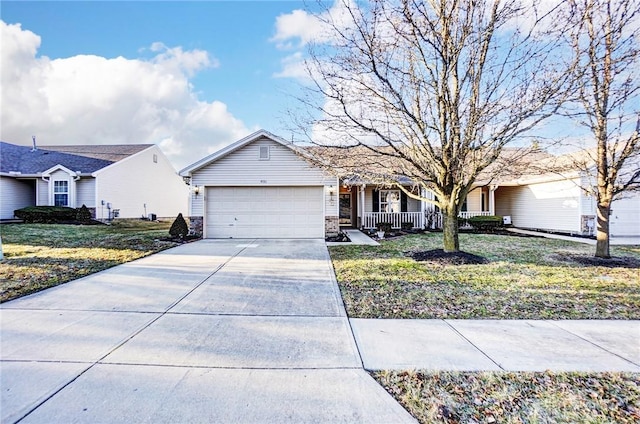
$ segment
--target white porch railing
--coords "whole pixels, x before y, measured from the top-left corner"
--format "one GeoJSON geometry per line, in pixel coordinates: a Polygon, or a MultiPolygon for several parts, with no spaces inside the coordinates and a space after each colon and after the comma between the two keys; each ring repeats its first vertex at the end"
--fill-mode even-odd
{"type": "Polygon", "coordinates": [[[477,216],[490,216],[490,212],[486,211],[468,211],[466,212],[461,212],[459,215],[460,218],[466,219],[477,216]]]}
{"type": "Polygon", "coordinates": [[[402,223],[409,222],[413,222],[413,228],[417,228],[422,229],[424,225],[424,216],[422,212],[403,212],[397,213],[375,212],[365,212],[364,215],[362,224],[365,229],[375,229],[378,223],[383,222],[391,223],[392,229],[400,229],[402,223]]]}
{"type": "MultiPolygon", "coordinates": [[[[438,212],[433,212],[427,211],[425,215],[425,229],[442,229],[443,225],[443,218],[442,213],[438,212]]],[[[492,214],[488,211],[467,211],[465,212],[461,212],[459,215],[460,218],[466,219],[477,216],[489,216],[492,214]]]]}
{"type": "MultiPolygon", "coordinates": [[[[441,212],[433,212],[427,211],[424,215],[420,212],[406,212],[396,213],[374,212],[365,212],[363,219],[363,227],[366,229],[373,229],[377,228],[377,224],[381,222],[386,222],[391,223],[393,229],[400,229],[403,222],[413,222],[413,228],[420,229],[441,229],[443,224],[443,217],[441,212]]],[[[459,214],[460,218],[466,219],[477,216],[489,216],[492,214],[487,211],[466,211],[459,214]]]]}

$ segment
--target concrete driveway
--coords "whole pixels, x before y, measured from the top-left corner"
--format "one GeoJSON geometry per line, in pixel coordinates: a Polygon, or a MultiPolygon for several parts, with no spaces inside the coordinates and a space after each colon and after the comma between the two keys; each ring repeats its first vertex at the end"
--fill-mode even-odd
{"type": "Polygon", "coordinates": [[[206,240],[188,244],[95,274],[37,294],[3,304],[0,309],[2,331],[0,365],[2,394],[1,422],[42,423],[179,422],[268,423],[342,422],[385,423],[416,422],[362,369],[362,363],[343,307],[324,240],[206,240]]]}

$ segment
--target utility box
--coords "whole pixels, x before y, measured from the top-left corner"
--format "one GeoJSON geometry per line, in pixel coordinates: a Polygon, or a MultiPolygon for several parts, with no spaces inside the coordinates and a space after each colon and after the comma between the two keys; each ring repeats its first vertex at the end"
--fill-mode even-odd
{"type": "Polygon", "coordinates": [[[510,225],[512,224],[511,217],[512,216],[503,216],[503,224],[506,225],[510,225]]]}

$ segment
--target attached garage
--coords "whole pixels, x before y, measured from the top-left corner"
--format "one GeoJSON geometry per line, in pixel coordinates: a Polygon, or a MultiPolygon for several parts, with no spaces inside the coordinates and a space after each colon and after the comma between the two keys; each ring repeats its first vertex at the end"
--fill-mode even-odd
{"type": "Polygon", "coordinates": [[[633,195],[633,196],[616,200],[612,203],[610,219],[610,233],[612,237],[621,236],[640,236],[640,195],[633,195]]]}
{"type": "Polygon", "coordinates": [[[206,217],[205,238],[324,238],[323,186],[299,187],[279,186],[281,187],[210,187],[206,189],[206,217]]]}
{"type": "Polygon", "coordinates": [[[264,238],[323,238],[339,232],[338,203],[338,177],[326,174],[323,170],[311,165],[304,150],[264,130],[260,130],[185,168],[180,173],[191,186],[191,197],[189,218],[192,231],[201,234],[206,238],[236,238],[241,239],[264,238]]]}

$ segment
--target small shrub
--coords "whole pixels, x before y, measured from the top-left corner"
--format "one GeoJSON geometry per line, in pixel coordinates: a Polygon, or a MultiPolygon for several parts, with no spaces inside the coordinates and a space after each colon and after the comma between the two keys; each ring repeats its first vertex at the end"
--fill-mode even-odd
{"type": "Polygon", "coordinates": [[[84,204],[79,208],[77,209],[76,218],[77,221],[83,222],[87,222],[92,220],[92,216],[90,210],[84,204]]]}
{"type": "Polygon", "coordinates": [[[14,211],[14,215],[18,218],[23,219],[27,223],[53,223],[69,221],[74,221],[76,218],[77,210],[73,208],[57,206],[36,206],[34,207],[27,207],[20,209],[14,211]]]}
{"type": "Polygon", "coordinates": [[[414,227],[414,223],[409,221],[410,222],[402,222],[401,225],[401,229],[405,231],[409,231],[413,229],[414,227]]]}
{"type": "Polygon", "coordinates": [[[391,232],[392,228],[392,224],[388,222],[378,222],[376,226],[377,230],[379,231],[383,231],[386,233],[387,233],[391,232]]]}
{"type": "Polygon", "coordinates": [[[172,237],[176,238],[183,239],[187,236],[188,232],[188,226],[186,222],[181,213],[179,213],[169,229],[169,233],[172,237]]]}
{"type": "Polygon", "coordinates": [[[495,230],[504,226],[503,222],[503,218],[500,216],[476,216],[468,219],[467,222],[475,229],[481,231],[485,231],[490,232],[495,230]]]}

